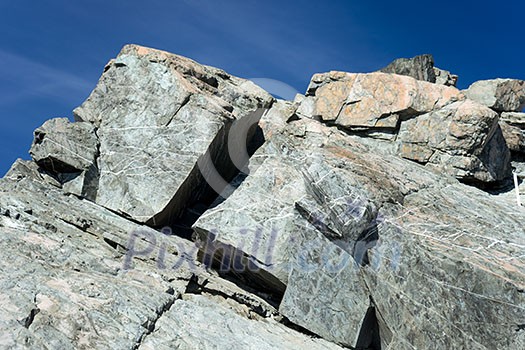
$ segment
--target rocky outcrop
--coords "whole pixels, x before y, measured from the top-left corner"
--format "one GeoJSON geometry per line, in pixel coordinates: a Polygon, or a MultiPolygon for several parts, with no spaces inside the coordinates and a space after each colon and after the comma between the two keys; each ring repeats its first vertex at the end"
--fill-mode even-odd
{"type": "Polygon", "coordinates": [[[76,120],[52,119],[36,130],[31,152],[33,161],[17,161],[0,183],[0,344],[7,348],[187,349],[255,348],[260,349],[521,349],[525,347],[525,319],[524,208],[516,206],[516,194],[505,187],[512,165],[523,181],[525,163],[509,155],[521,145],[521,113],[497,113],[454,88],[391,73],[356,74],[335,72],[314,75],[306,94],[293,101],[276,101],[266,92],[245,80],[166,52],[130,45],[108,64],[94,92],[75,112],[76,120]]]}
{"type": "Polygon", "coordinates": [[[97,86],[85,103],[74,111],[77,120],[92,123],[97,129],[100,145],[100,154],[97,160],[99,173],[96,202],[109,209],[122,213],[140,222],[161,226],[179,216],[184,209],[184,205],[207,195],[206,183],[198,168],[209,168],[212,162],[225,179],[230,180],[237,170],[228,156],[227,143],[232,126],[236,123],[256,124],[263,110],[270,106],[272,99],[270,95],[249,81],[233,77],[218,69],[204,66],[185,58],[160,51],[131,45],[125,47],[118,56],[107,65],[97,86]]]}
{"type": "Polygon", "coordinates": [[[464,95],[455,88],[431,84],[408,77],[384,73],[354,74],[339,72],[314,75],[308,91],[309,96],[301,100],[297,115],[305,117],[318,118],[327,123],[337,125],[350,133],[392,141],[392,152],[420,163],[429,165],[465,181],[484,182],[496,182],[504,179],[510,175],[510,155],[498,124],[498,115],[488,108],[474,102],[465,100],[464,95]]]}
{"type": "Polygon", "coordinates": [[[409,59],[405,58],[396,59],[387,66],[381,69],[380,72],[397,74],[402,75],[409,76],[415,79],[448,86],[456,86],[458,76],[454,75],[447,71],[434,67],[434,59],[432,55],[427,54],[423,55],[419,55],[409,59]]]}
{"type": "Polygon", "coordinates": [[[491,80],[483,80],[473,83],[465,92],[467,97],[488,107],[498,112],[521,112],[525,107],[525,81],[513,79],[493,79],[491,80]]]}
{"type": "MultiPolygon", "coordinates": [[[[498,246],[497,258],[487,260],[489,246],[502,238],[493,235],[502,224],[505,237],[519,244],[523,230],[514,215],[525,215],[521,212],[507,216],[505,204],[474,188],[468,187],[418,164],[395,158],[360,143],[360,137],[353,137],[309,119],[291,121],[283,125],[271,120],[275,115],[271,112],[260,122],[268,141],[255,155],[255,170],[226,201],[209,211],[196,222],[195,227],[200,234],[213,232],[213,240],[237,249],[235,254],[257,263],[270,251],[278,264],[273,265],[268,261],[242,273],[273,275],[287,285],[280,311],[294,322],[330,340],[349,346],[370,346],[375,342],[400,348],[466,347],[474,344],[480,348],[514,347],[522,341],[518,333],[499,322],[495,333],[507,335],[496,339],[488,334],[494,331],[474,326],[487,317],[499,317],[499,302],[505,302],[508,320],[523,318],[520,272],[511,277],[515,268],[522,269],[512,244],[498,246]],[[454,210],[457,206],[470,208],[467,217],[459,218],[454,210]],[[498,219],[479,222],[475,219],[481,212],[498,219]],[[422,323],[429,333],[419,333],[413,329],[422,323]],[[477,290],[475,286],[489,286],[490,292],[477,290]],[[469,311],[472,306],[481,311],[476,317],[469,311]],[[505,278],[487,276],[488,269],[505,278]],[[275,161],[275,152],[280,152],[280,164],[275,161]],[[500,258],[512,263],[514,267],[502,264],[500,258]],[[381,335],[379,340],[373,336],[377,330],[381,335]],[[427,312],[419,316],[423,304],[427,312]],[[278,133],[276,125],[283,126],[278,133]],[[459,275],[470,276],[462,280],[459,275]]],[[[276,109],[290,113],[290,109],[275,105],[276,109]]],[[[281,120],[293,120],[292,115],[283,115],[281,120]]]]}

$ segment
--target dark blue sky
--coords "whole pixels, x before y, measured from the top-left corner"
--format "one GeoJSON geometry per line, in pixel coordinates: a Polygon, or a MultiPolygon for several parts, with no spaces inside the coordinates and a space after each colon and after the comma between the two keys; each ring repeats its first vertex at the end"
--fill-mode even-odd
{"type": "Polygon", "coordinates": [[[235,75],[250,78],[278,79],[303,93],[313,73],[334,70],[361,72],[376,70],[398,57],[409,57],[424,53],[433,53],[437,66],[459,75],[459,87],[464,88],[476,80],[500,77],[525,78],[523,17],[525,3],[521,1],[377,1],[369,0],[295,1],[143,0],[48,0],[0,0],[0,114],[3,126],[0,130],[0,177],[17,157],[27,158],[33,130],[51,117],[71,115],[71,111],[83,101],[94,87],[106,62],[117,54],[125,43],[135,43],[162,49],[189,57],[203,63],[219,67],[235,75]]]}

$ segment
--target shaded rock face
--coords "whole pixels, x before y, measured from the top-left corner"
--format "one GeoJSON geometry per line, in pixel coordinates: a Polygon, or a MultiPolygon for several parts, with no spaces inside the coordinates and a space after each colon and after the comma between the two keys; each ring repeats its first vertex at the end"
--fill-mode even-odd
{"type": "MultiPolygon", "coordinates": [[[[306,94],[291,101],[277,101],[252,83],[177,55],[129,44],[106,68],[97,86],[85,103],[75,110],[76,123],[63,118],[52,119],[36,130],[31,152],[33,161],[17,161],[0,183],[0,345],[7,348],[188,349],[254,348],[259,349],[525,349],[525,229],[525,209],[516,205],[516,193],[503,187],[489,192],[463,183],[489,184],[508,179],[511,167],[525,169],[523,161],[509,156],[522,151],[523,114],[515,112],[497,112],[452,87],[425,81],[436,70],[430,56],[402,63],[428,75],[412,77],[387,73],[356,74],[335,72],[314,75],[306,94]]],[[[524,172],[519,172],[518,192],[523,190],[524,172]]]]}
{"type": "Polygon", "coordinates": [[[408,59],[404,58],[397,59],[389,64],[389,65],[381,69],[380,72],[397,74],[402,75],[409,76],[416,79],[438,84],[450,86],[456,86],[458,76],[454,75],[447,71],[434,67],[434,59],[432,55],[426,54],[413,57],[408,59]]]}

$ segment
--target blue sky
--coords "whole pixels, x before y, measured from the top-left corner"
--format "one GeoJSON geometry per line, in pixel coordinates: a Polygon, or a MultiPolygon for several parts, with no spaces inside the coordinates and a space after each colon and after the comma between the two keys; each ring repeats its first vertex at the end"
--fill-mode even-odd
{"type": "Polygon", "coordinates": [[[523,28],[524,1],[443,1],[435,2],[413,1],[297,1],[141,0],[47,0],[0,0],[0,116],[3,126],[0,130],[0,176],[6,172],[15,159],[19,157],[27,159],[33,130],[51,117],[71,116],[71,111],[83,101],[94,87],[106,62],[117,54],[125,43],[134,43],[162,49],[189,57],[203,63],[219,67],[235,75],[250,78],[278,79],[303,93],[312,74],[330,70],[364,72],[379,69],[396,58],[432,52],[437,66],[459,75],[459,87],[464,88],[476,80],[500,77],[525,78],[523,28]]]}

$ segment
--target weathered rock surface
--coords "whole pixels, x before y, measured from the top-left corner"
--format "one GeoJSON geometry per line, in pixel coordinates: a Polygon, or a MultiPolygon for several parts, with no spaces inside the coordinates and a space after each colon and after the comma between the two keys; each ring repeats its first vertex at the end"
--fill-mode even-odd
{"type": "Polygon", "coordinates": [[[91,202],[64,194],[34,163],[18,162],[0,183],[0,232],[0,265],[2,290],[0,296],[0,345],[5,348],[61,348],[134,349],[171,348],[175,345],[190,349],[199,348],[227,349],[240,340],[265,348],[274,347],[294,349],[302,345],[315,349],[339,349],[336,345],[291,330],[278,322],[277,311],[263,299],[209,273],[196,260],[197,249],[195,245],[174,235],[168,236],[147,227],[138,225],[91,202]],[[196,303],[184,301],[195,293],[204,295],[196,303]],[[224,333],[229,322],[231,335],[224,333]],[[130,249],[137,253],[130,257],[130,249]]]}
{"type": "MultiPolygon", "coordinates": [[[[215,239],[237,248],[246,256],[262,260],[265,250],[254,251],[247,240],[256,236],[260,247],[272,245],[279,254],[280,266],[288,258],[289,274],[281,281],[287,286],[280,311],[294,322],[326,338],[348,346],[370,345],[378,341],[373,335],[377,326],[384,349],[389,345],[401,348],[465,347],[473,345],[488,349],[499,346],[514,348],[523,343],[523,337],[504,322],[495,322],[489,328],[481,329],[472,325],[483,323],[485,318],[499,317],[499,303],[505,302],[507,315],[503,318],[519,320],[524,317],[522,286],[523,272],[518,254],[523,248],[523,229],[518,223],[525,216],[523,210],[507,216],[508,201],[500,202],[477,189],[468,187],[419,165],[375,151],[360,143],[360,137],[352,137],[308,119],[289,122],[280,132],[276,132],[276,125],[283,125],[268,119],[276,116],[271,113],[260,122],[264,131],[268,131],[267,144],[254,155],[258,167],[227,200],[201,217],[195,225],[199,232],[212,231],[215,239]],[[346,214],[356,224],[371,207],[383,208],[369,219],[368,227],[349,225],[360,229],[340,231],[342,221],[333,218],[344,218],[337,204],[346,204],[346,214]],[[469,256],[472,252],[504,239],[493,236],[500,224],[516,234],[504,235],[511,243],[501,243],[493,260],[488,252],[469,256]],[[297,171],[284,171],[277,177],[269,174],[270,169],[301,169],[304,184],[314,184],[323,191],[316,195],[300,184],[297,171]],[[468,206],[467,220],[463,225],[454,208],[468,206]],[[460,264],[465,274],[471,276],[468,280],[459,279],[455,264],[460,264]],[[493,285],[487,298],[476,286],[493,285]],[[494,328],[502,337],[484,342],[494,328]],[[276,150],[281,150],[282,163],[277,167],[274,159],[276,150]],[[467,305],[478,305],[479,314],[469,314],[467,305]],[[422,335],[415,329],[423,322],[429,334],[422,335]],[[277,238],[256,233],[274,229],[277,238]],[[455,311],[456,303],[464,310],[458,320],[455,311]],[[479,223],[471,215],[481,215],[488,219],[479,223]],[[501,271],[487,276],[485,269],[501,271]],[[419,316],[422,305],[429,311],[419,316]],[[500,258],[513,266],[500,265],[500,258]],[[286,183],[293,191],[282,191],[286,183]],[[428,290],[422,291],[420,284],[428,285],[428,290]],[[355,267],[355,263],[366,264],[363,268],[355,267]],[[369,308],[376,311],[366,317],[369,308]],[[453,341],[447,335],[457,333],[453,341]],[[432,224],[427,216],[433,212],[432,224]],[[409,275],[412,283],[405,284],[409,275]],[[324,210],[314,210],[316,205],[324,210]],[[444,325],[444,320],[454,320],[444,325]],[[294,202],[295,213],[290,202],[294,202]]],[[[268,265],[260,267],[276,277],[283,276],[282,269],[268,265]]],[[[288,110],[277,105],[281,113],[288,110]]],[[[287,114],[280,120],[290,120],[287,114]]]]}
{"type": "Polygon", "coordinates": [[[473,83],[465,92],[468,98],[480,103],[498,112],[521,112],[525,107],[525,81],[513,79],[493,79],[491,80],[483,80],[473,83]]]}
{"type": "Polygon", "coordinates": [[[382,73],[355,74],[340,72],[323,73],[314,75],[309,91],[315,96],[312,115],[321,117],[323,121],[333,122],[337,125],[351,129],[369,129],[373,128],[384,129],[395,129],[401,118],[406,118],[439,109],[453,102],[465,98],[456,88],[435,85],[408,77],[382,73]]]}
{"type": "Polygon", "coordinates": [[[434,59],[432,55],[426,54],[413,57],[414,58],[404,58],[396,59],[387,66],[381,69],[380,72],[397,74],[402,75],[409,76],[415,79],[448,86],[455,86],[457,82],[458,76],[454,75],[447,71],[434,67],[434,59]]]}
{"type": "Polygon", "coordinates": [[[99,173],[96,202],[105,207],[129,216],[138,221],[161,226],[181,214],[185,204],[203,196],[205,182],[199,171],[198,161],[205,168],[210,166],[208,162],[214,162],[227,180],[237,171],[228,157],[227,142],[230,130],[234,122],[245,118],[256,124],[260,110],[270,106],[272,99],[270,95],[249,81],[233,77],[218,69],[204,66],[186,58],[152,49],[130,45],[125,47],[118,56],[107,65],[97,86],[85,103],[74,111],[77,120],[93,123],[97,128],[100,142],[99,173]]]}
{"type": "Polygon", "coordinates": [[[402,123],[398,139],[400,143],[400,156],[435,167],[462,180],[489,182],[502,180],[510,175],[510,154],[498,123],[498,117],[496,113],[485,107],[472,101],[466,100],[449,105],[440,110],[422,115],[402,123]]]}
{"type": "Polygon", "coordinates": [[[500,118],[501,120],[511,125],[519,127],[522,129],[525,129],[525,113],[511,112],[502,112],[500,118]]]}
{"type": "MultiPolygon", "coordinates": [[[[466,97],[455,88],[388,73],[355,74],[336,72],[315,75],[305,96],[298,96],[295,101],[274,101],[268,93],[246,81],[176,55],[131,45],[107,66],[101,80],[87,101],[75,111],[77,122],[54,118],[36,131],[31,151],[33,161],[17,161],[0,183],[0,342],[2,348],[191,349],[342,349],[525,349],[525,208],[517,206],[515,189],[505,187],[512,164],[519,177],[518,191],[524,191],[525,163],[515,153],[511,163],[509,150],[521,146],[521,113],[502,113],[498,125],[498,113],[466,97]],[[254,134],[262,144],[248,160],[248,142],[254,134]],[[487,191],[463,183],[473,181],[487,191]]],[[[494,106],[513,99],[504,94],[494,106]]]]}
{"type": "Polygon", "coordinates": [[[510,151],[517,152],[525,152],[525,134],[523,130],[515,126],[513,126],[504,121],[500,121],[499,123],[505,140],[507,144],[510,151]]]}
{"type": "Polygon", "coordinates": [[[89,123],[72,123],[66,118],[55,118],[47,121],[39,128],[34,131],[34,141],[30,151],[32,158],[43,168],[54,173],[59,173],[80,172],[86,170],[95,165],[96,158],[98,150],[98,139],[93,125],[89,123]]]}
{"type": "Polygon", "coordinates": [[[337,72],[314,75],[309,90],[309,96],[301,100],[296,115],[314,118],[319,117],[325,122],[339,126],[352,133],[375,138],[391,140],[397,147],[393,152],[409,159],[438,168],[442,171],[466,181],[493,182],[502,180],[510,175],[510,155],[498,125],[498,117],[496,113],[482,105],[469,101],[455,88],[432,84],[408,77],[384,73],[356,74],[337,72]]]}

